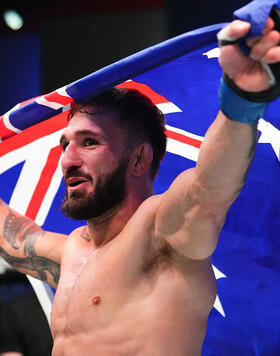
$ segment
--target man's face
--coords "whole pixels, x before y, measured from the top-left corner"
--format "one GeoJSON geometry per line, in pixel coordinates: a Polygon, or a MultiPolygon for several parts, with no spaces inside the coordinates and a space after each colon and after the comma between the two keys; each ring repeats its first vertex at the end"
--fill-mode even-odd
{"type": "Polygon", "coordinates": [[[66,188],[65,198],[61,208],[66,215],[74,219],[89,219],[101,216],[121,204],[126,195],[126,174],[128,163],[128,159],[124,158],[123,149],[124,136],[122,132],[116,125],[111,114],[90,116],[85,113],[76,113],[65,130],[61,140],[61,145],[64,152],[62,160],[62,167],[66,188]]]}

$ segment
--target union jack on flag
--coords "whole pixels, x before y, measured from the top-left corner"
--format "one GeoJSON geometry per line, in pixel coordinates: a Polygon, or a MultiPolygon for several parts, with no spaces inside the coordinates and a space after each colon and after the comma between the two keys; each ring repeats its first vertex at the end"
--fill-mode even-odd
{"type": "MultiPolygon", "coordinates": [[[[79,102],[112,86],[118,85],[137,89],[144,93],[166,114],[168,143],[167,152],[154,186],[156,194],[165,191],[180,172],[194,166],[206,131],[218,112],[218,101],[217,94],[221,72],[217,59],[219,52],[216,41],[216,33],[224,25],[220,24],[193,31],[138,53],[51,93],[18,105],[0,118],[0,135],[2,141],[0,145],[0,196],[17,211],[30,217],[47,230],[68,233],[83,222],[72,221],[59,213],[59,207],[64,195],[64,190],[60,165],[61,151],[58,145],[61,132],[67,124],[67,113],[72,103],[79,102]]],[[[209,319],[208,328],[202,354],[206,356],[280,355],[280,249],[277,235],[280,230],[279,212],[280,208],[280,142],[279,99],[271,104],[265,116],[259,123],[259,140],[255,159],[250,170],[245,188],[230,210],[216,250],[213,256],[213,265],[218,285],[218,295],[209,319]]]]}

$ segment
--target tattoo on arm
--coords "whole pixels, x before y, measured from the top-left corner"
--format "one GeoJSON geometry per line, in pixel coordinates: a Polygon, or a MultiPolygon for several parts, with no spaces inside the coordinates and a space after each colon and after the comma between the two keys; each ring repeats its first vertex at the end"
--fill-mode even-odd
{"type": "Polygon", "coordinates": [[[14,249],[19,249],[21,245],[19,240],[18,242],[18,237],[19,233],[23,230],[23,228],[29,224],[31,223],[25,219],[27,218],[17,216],[11,212],[7,215],[7,216],[4,223],[3,234],[4,238],[9,242],[14,249]]]}
{"type": "Polygon", "coordinates": [[[23,268],[31,271],[35,271],[38,273],[39,277],[42,281],[47,281],[47,271],[51,274],[55,283],[58,284],[60,273],[60,265],[57,263],[47,258],[43,257],[37,256],[34,248],[30,250],[31,254],[30,257],[22,258],[15,257],[8,254],[4,249],[0,247],[0,255],[11,265],[16,268],[23,268]]]}
{"type": "Polygon", "coordinates": [[[91,239],[89,235],[86,226],[82,231],[80,236],[84,239],[89,242],[91,241],[91,239]]]}
{"type": "Polygon", "coordinates": [[[23,268],[28,270],[37,272],[41,280],[47,281],[47,271],[52,276],[55,283],[57,284],[60,276],[60,265],[57,263],[47,258],[39,256],[37,254],[34,246],[38,236],[43,234],[45,232],[41,228],[34,223],[30,225],[30,221],[23,217],[17,215],[12,212],[10,212],[7,216],[4,223],[3,234],[4,238],[8,241],[13,249],[17,250],[23,245],[25,257],[17,257],[10,255],[2,248],[0,248],[0,255],[15,268],[23,268]]]}

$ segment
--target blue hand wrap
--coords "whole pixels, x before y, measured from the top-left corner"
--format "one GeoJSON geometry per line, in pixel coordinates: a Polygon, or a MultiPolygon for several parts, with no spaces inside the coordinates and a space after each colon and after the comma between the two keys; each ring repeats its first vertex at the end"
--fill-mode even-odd
{"type": "MultiPolygon", "coordinates": [[[[268,73],[272,86],[267,90],[259,92],[248,92],[241,89],[224,73],[219,92],[219,99],[220,107],[226,116],[235,121],[250,124],[255,124],[263,116],[269,102],[273,101],[280,96],[280,63],[265,65],[262,63],[265,69],[268,73]]],[[[251,29],[247,36],[237,41],[232,41],[220,35],[219,42],[220,46],[229,45],[238,43],[241,49],[247,55],[251,49],[246,46],[246,39],[252,37],[261,35],[263,33],[268,16],[272,17],[275,23],[275,29],[280,32],[280,0],[255,0],[242,8],[234,12],[234,18],[238,18],[244,21],[251,23],[251,29]]]]}
{"type": "Polygon", "coordinates": [[[229,119],[243,123],[250,124],[257,124],[258,120],[263,116],[268,104],[264,102],[257,102],[249,101],[241,97],[232,90],[222,78],[221,83],[219,91],[219,101],[220,107],[222,111],[229,119]]]}

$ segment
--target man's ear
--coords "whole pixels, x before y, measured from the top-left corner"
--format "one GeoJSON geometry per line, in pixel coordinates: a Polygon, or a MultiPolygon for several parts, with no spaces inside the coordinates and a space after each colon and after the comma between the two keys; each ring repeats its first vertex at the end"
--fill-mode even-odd
{"type": "Polygon", "coordinates": [[[153,150],[151,145],[147,143],[142,143],[138,145],[137,145],[133,151],[131,163],[132,163],[132,175],[136,176],[140,176],[146,173],[150,168],[151,163],[153,159],[153,150]]]}

